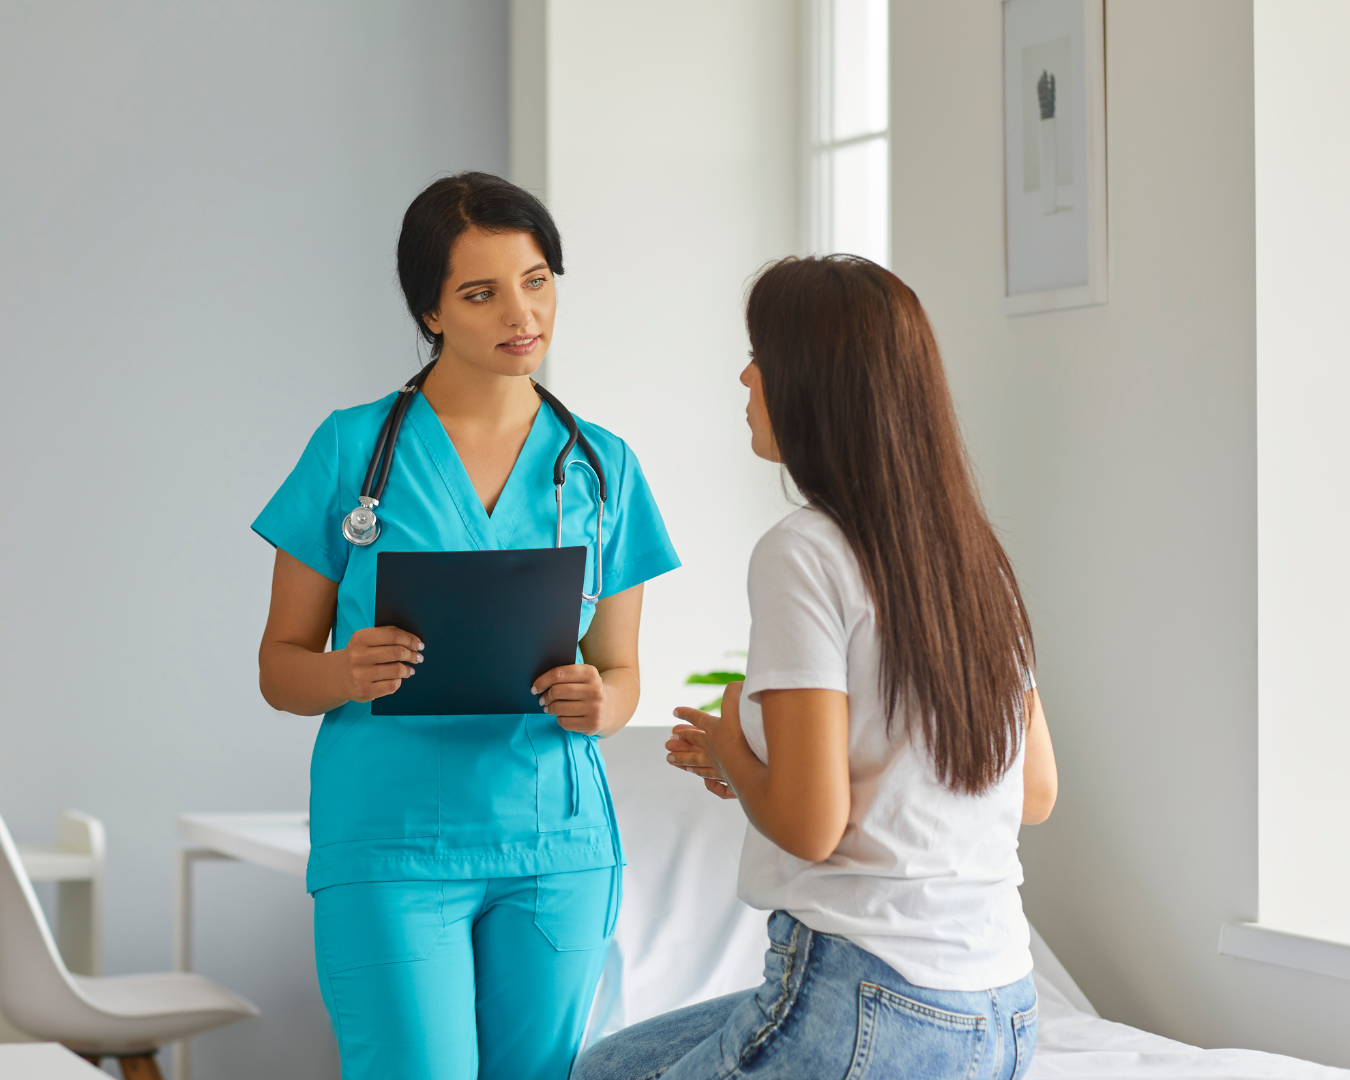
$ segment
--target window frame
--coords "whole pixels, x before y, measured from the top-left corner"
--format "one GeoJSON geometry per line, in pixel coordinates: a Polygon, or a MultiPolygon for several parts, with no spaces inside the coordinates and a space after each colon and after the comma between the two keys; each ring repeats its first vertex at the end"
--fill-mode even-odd
{"type": "MultiPolygon", "coordinates": [[[[806,253],[827,254],[840,250],[835,239],[833,188],[835,164],[838,152],[867,144],[881,143],[886,159],[884,244],[882,266],[891,267],[891,203],[890,86],[889,39],[886,47],[886,126],[839,138],[833,136],[834,7],[839,0],[801,0],[803,95],[802,120],[802,203],[801,230],[806,253]]],[[[889,38],[889,11],[886,30],[889,38]]]]}

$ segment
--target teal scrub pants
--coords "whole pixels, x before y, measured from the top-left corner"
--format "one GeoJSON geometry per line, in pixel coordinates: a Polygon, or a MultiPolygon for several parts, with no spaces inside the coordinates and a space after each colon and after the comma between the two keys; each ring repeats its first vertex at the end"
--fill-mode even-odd
{"type": "Polygon", "coordinates": [[[566,1080],[579,1045],[618,911],[620,866],[539,876],[468,880],[364,882],[325,887],[315,894],[316,961],[322,992],[339,1045],[343,1080],[566,1080]]]}

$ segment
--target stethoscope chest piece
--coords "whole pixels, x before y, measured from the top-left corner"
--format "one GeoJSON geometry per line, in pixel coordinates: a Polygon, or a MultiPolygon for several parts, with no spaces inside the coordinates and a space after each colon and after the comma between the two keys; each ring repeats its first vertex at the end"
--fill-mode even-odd
{"type": "Polygon", "coordinates": [[[364,495],[359,497],[359,506],[351,511],[343,520],[342,531],[345,538],[354,545],[367,546],[373,543],[379,536],[380,528],[374,509],[378,504],[378,500],[364,495]]]}
{"type": "MultiPolygon", "coordinates": [[[[342,521],[342,535],[353,545],[368,546],[376,541],[381,531],[375,510],[383,496],[392,465],[394,450],[404,418],[413,399],[432,369],[434,363],[424,368],[401,388],[383,423],[362,485],[359,503],[342,521]]],[[[534,382],[533,389],[553,411],[568,433],[568,438],[554,461],[552,476],[557,506],[556,547],[563,547],[563,516],[562,495],[569,465],[588,467],[594,478],[597,490],[595,594],[582,593],[583,603],[594,604],[602,591],[603,558],[602,552],[604,509],[608,494],[605,473],[600,459],[578,428],[575,418],[561,402],[541,386],[534,382]],[[569,461],[568,456],[576,445],[580,447],[587,461],[569,461]]]]}

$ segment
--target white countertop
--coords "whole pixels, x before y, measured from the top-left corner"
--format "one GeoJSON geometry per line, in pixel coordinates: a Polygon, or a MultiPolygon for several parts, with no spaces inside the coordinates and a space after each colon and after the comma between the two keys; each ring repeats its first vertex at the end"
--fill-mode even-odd
{"type": "Polygon", "coordinates": [[[243,861],[296,876],[304,877],[310,848],[308,815],[304,812],[277,812],[273,813],[181,813],[177,820],[177,831],[180,838],[243,861]]]}

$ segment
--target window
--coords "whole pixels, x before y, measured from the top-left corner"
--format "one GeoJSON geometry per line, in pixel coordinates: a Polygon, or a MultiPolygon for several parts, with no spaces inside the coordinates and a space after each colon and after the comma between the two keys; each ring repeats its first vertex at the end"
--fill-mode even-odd
{"type": "Polygon", "coordinates": [[[808,12],[810,95],[807,173],[809,249],[816,253],[843,252],[865,256],[883,265],[889,265],[889,256],[888,7],[887,0],[809,0],[808,12]]]}
{"type": "Polygon", "coordinates": [[[1254,8],[1256,233],[1258,668],[1259,705],[1260,923],[1350,945],[1350,852],[1343,837],[1350,796],[1345,776],[1350,749],[1350,713],[1345,686],[1350,640],[1350,583],[1345,550],[1350,511],[1345,494],[1350,465],[1350,431],[1345,422],[1345,403],[1350,393],[1342,305],[1350,280],[1344,253],[1350,230],[1344,207],[1343,177],[1350,160],[1350,81],[1343,60],[1350,38],[1350,6],[1330,0],[1290,5],[1282,0],[1258,0],[1254,8]]]}
{"type": "Polygon", "coordinates": [[[1350,221],[1344,211],[1343,179],[1350,160],[1350,80],[1343,60],[1350,45],[1350,6],[1336,0],[1258,0],[1253,4],[1256,300],[1256,497],[1259,891],[1257,923],[1231,922],[1222,929],[1220,952],[1350,980],[1350,849],[1344,840],[1350,801],[1345,765],[1350,758],[1350,714],[1345,685],[1350,642],[1350,582],[1345,551],[1350,515],[1345,489],[1350,466],[1350,430],[1344,421],[1350,381],[1341,308],[1350,280],[1344,253],[1350,242],[1350,221]]]}

